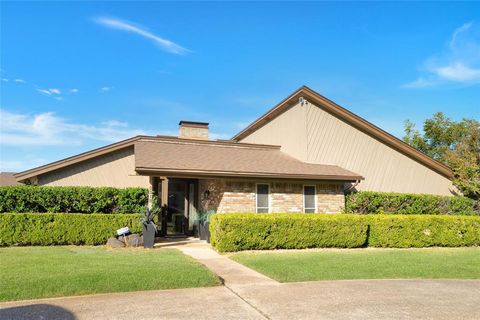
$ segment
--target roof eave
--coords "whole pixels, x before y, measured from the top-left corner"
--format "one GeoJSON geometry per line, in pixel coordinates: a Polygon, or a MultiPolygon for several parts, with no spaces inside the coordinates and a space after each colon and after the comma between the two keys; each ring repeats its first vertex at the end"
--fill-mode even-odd
{"type": "Polygon", "coordinates": [[[214,170],[192,170],[184,169],[162,168],[136,167],[137,174],[155,174],[163,176],[173,175],[171,174],[183,175],[207,177],[233,177],[256,178],[288,179],[315,180],[341,181],[348,182],[352,182],[365,179],[361,176],[351,175],[320,175],[298,174],[273,173],[257,172],[226,171],[214,170]]]}

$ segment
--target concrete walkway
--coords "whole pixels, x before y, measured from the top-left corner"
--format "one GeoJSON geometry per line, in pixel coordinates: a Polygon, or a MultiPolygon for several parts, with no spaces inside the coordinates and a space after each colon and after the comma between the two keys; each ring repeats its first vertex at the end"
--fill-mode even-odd
{"type": "Polygon", "coordinates": [[[232,260],[225,256],[220,255],[207,244],[185,245],[172,246],[172,248],[176,248],[203,264],[214,273],[218,275],[223,281],[224,285],[230,288],[247,285],[249,286],[264,285],[279,285],[279,282],[265,276],[232,260]]]}

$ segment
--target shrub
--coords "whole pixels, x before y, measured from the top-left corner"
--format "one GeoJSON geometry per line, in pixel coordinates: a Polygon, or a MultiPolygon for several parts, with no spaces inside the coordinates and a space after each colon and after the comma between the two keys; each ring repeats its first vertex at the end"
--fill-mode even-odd
{"type": "Polygon", "coordinates": [[[345,210],[347,213],[368,214],[386,213],[391,214],[428,214],[467,215],[480,215],[480,206],[473,200],[469,198],[460,196],[445,196],[393,193],[371,192],[364,191],[364,192],[351,193],[346,196],[346,205],[345,210]]]}
{"type": "Polygon", "coordinates": [[[106,187],[58,187],[36,186],[9,186],[7,187],[0,187],[0,212],[58,212],[67,213],[71,212],[82,213],[139,213],[143,211],[148,199],[148,191],[143,188],[131,188],[121,189],[106,187]]]}
{"type": "Polygon", "coordinates": [[[360,247],[366,245],[376,247],[396,247],[400,248],[415,247],[444,246],[452,247],[457,246],[480,246],[480,217],[474,216],[407,215],[382,215],[315,214],[217,214],[212,217],[210,224],[211,243],[220,252],[247,250],[276,249],[297,249],[319,247],[334,247],[345,248],[360,247]]]}
{"type": "Polygon", "coordinates": [[[0,215],[0,246],[15,245],[97,245],[105,244],[109,237],[116,235],[116,230],[122,227],[128,226],[133,233],[138,233],[142,230],[139,221],[140,214],[91,214],[87,215],[83,214],[47,213],[42,214],[34,213],[5,213],[0,215]]]}
{"type": "Polygon", "coordinates": [[[369,219],[369,230],[368,245],[375,247],[394,247],[398,248],[439,246],[443,247],[476,246],[480,245],[480,217],[462,216],[417,215],[372,215],[364,217],[369,219]]]}
{"type": "Polygon", "coordinates": [[[211,242],[220,252],[259,249],[296,249],[320,247],[338,247],[345,248],[360,247],[365,244],[367,235],[367,222],[362,216],[341,214],[333,215],[283,214],[216,214],[211,219],[210,224],[211,242]]]}

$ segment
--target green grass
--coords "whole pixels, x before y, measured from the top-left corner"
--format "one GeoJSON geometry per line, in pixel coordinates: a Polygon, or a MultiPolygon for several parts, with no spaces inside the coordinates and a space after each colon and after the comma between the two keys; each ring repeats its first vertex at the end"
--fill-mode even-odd
{"type": "Polygon", "coordinates": [[[230,258],[242,264],[281,282],[292,282],[322,280],[357,279],[404,279],[409,278],[436,279],[440,278],[449,279],[480,279],[480,248],[426,248],[424,249],[363,249],[325,250],[286,252],[246,252],[235,254],[230,258]]]}
{"type": "Polygon", "coordinates": [[[174,249],[156,249],[152,250],[136,249],[126,249],[110,250],[99,247],[69,247],[12,247],[0,249],[0,301],[31,299],[39,298],[112,292],[199,287],[220,285],[219,279],[204,266],[174,249]]]}

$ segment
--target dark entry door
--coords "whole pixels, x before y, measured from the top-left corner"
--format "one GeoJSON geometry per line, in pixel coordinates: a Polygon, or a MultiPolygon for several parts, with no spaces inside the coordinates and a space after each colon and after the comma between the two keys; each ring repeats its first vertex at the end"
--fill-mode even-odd
{"type": "Polygon", "coordinates": [[[181,179],[170,179],[168,185],[168,199],[167,224],[167,236],[182,235],[190,235],[192,232],[191,223],[189,223],[189,218],[195,209],[195,187],[196,183],[193,181],[181,179]]]}

